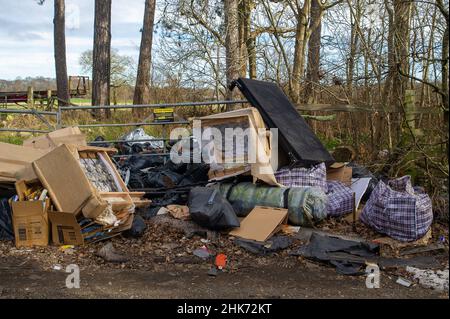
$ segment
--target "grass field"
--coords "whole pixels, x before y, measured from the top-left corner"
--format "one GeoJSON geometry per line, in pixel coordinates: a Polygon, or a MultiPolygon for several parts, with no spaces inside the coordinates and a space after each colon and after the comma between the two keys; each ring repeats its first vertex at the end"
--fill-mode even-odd
{"type": "MultiPolygon", "coordinates": [[[[82,105],[91,105],[91,99],[89,98],[72,98],[71,101],[73,104],[82,105]]],[[[129,105],[133,104],[133,101],[131,100],[128,100],[124,101],[118,101],[117,104],[120,105],[129,105]]]]}

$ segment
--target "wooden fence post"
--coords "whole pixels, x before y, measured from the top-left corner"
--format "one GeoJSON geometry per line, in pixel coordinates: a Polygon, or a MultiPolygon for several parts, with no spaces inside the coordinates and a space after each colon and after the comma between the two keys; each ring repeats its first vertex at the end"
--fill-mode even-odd
{"type": "Polygon", "coordinates": [[[51,106],[52,94],[52,90],[48,90],[47,93],[47,107],[49,111],[51,110],[51,106]]]}
{"type": "Polygon", "coordinates": [[[27,92],[27,103],[28,107],[33,108],[34,108],[34,90],[32,86],[29,86],[27,92]]]}

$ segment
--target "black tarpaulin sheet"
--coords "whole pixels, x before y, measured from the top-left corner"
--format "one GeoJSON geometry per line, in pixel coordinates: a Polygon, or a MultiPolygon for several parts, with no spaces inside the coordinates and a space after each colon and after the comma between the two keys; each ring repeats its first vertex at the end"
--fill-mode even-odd
{"type": "Polygon", "coordinates": [[[251,104],[258,109],[262,116],[264,121],[269,128],[278,128],[279,136],[279,145],[288,155],[290,160],[293,164],[297,162],[307,164],[314,164],[324,162],[328,165],[336,162],[321,142],[298,112],[278,85],[274,83],[243,78],[239,78],[234,83],[251,104]]]}
{"type": "Polygon", "coordinates": [[[362,242],[355,240],[348,240],[336,237],[331,234],[320,234],[313,232],[307,244],[299,247],[299,249],[290,253],[291,255],[303,257],[329,263],[335,266],[338,273],[345,275],[357,275],[364,274],[364,269],[367,263],[374,263],[383,268],[387,268],[391,267],[396,268],[403,268],[408,266],[429,269],[439,267],[439,261],[433,256],[419,256],[411,258],[392,258],[379,256],[379,248],[378,244],[367,242],[362,242]]]}

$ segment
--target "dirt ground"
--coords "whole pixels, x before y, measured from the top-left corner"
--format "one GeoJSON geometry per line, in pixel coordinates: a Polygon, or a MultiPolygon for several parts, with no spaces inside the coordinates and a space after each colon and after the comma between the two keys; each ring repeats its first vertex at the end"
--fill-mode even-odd
{"type": "MultiPolygon", "coordinates": [[[[118,237],[111,240],[114,246],[121,253],[129,257],[129,261],[121,264],[107,263],[95,253],[106,243],[98,243],[63,251],[58,247],[53,246],[27,249],[16,249],[12,242],[0,242],[0,299],[17,298],[190,298],[341,298],[345,299],[362,298],[448,298],[448,292],[441,292],[424,288],[416,283],[411,287],[407,288],[396,283],[397,277],[409,278],[403,269],[386,269],[381,272],[379,289],[366,289],[366,276],[345,276],[337,274],[333,267],[299,257],[290,256],[288,252],[304,243],[299,239],[294,240],[292,247],[269,256],[260,256],[252,254],[235,245],[229,237],[207,233],[208,243],[202,236],[194,235],[196,229],[182,229],[184,223],[171,223],[147,221],[148,227],[143,237],[136,239],[118,237]],[[206,244],[210,251],[227,254],[228,259],[227,268],[216,277],[207,276],[211,263],[193,255],[193,250],[206,244]],[[66,265],[75,264],[80,267],[80,289],[70,289],[66,288],[66,265]]],[[[321,230],[351,234],[348,224],[340,222],[337,228],[336,224],[322,225],[321,230]]],[[[433,239],[445,236],[448,245],[448,228],[435,226],[433,230],[433,239]]],[[[448,262],[448,250],[439,256],[443,269],[448,262]]],[[[359,224],[355,235],[361,236],[366,230],[359,224]]]]}
{"type": "MultiPolygon", "coordinates": [[[[236,273],[222,273],[215,277],[206,276],[208,267],[201,266],[194,268],[188,268],[183,265],[172,265],[150,270],[107,270],[81,271],[80,289],[67,289],[65,283],[67,274],[62,271],[48,270],[27,266],[16,266],[19,260],[15,260],[8,271],[2,270],[0,274],[0,298],[137,298],[239,298],[341,298],[345,299],[364,298],[448,298],[448,294],[422,288],[417,285],[410,288],[406,288],[395,283],[396,277],[389,275],[382,275],[380,289],[366,289],[364,277],[350,277],[337,275],[333,269],[313,264],[302,265],[289,269],[271,265],[244,269],[236,273]]],[[[2,267],[9,264],[6,260],[1,260],[2,267]]]]}

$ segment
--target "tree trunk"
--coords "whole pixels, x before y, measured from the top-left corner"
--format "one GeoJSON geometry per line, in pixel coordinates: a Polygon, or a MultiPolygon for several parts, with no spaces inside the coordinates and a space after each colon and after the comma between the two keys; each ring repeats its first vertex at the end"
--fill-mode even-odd
{"type": "Polygon", "coordinates": [[[356,6],[355,15],[356,17],[351,16],[351,29],[350,40],[349,57],[347,61],[347,95],[349,104],[351,104],[353,99],[353,80],[355,61],[356,52],[358,43],[357,23],[359,23],[361,16],[361,10],[359,0],[356,0],[355,5],[356,6]]]}
{"type": "Polygon", "coordinates": [[[304,92],[304,103],[311,104],[315,102],[313,95],[313,91],[314,83],[318,83],[320,78],[319,74],[320,68],[320,60],[321,38],[321,29],[322,9],[319,4],[318,0],[312,0],[311,7],[310,20],[310,24],[317,27],[313,27],[309,41],[308,48],[308,58],[307,65],[306,84],[304,92]]]}
{"type": "MultiPolygon", "coordinates": [[[[111,52],[111,0],[95,0],[95,11],[94,34],[93,63],[92,90],[92,104],[96,106],[101,106],[110,105],[110,94],[111,52]]],[[[110,117],[110,112],[105,110],[105,115],[110,117]]],[[[101,113],[96,111],[97,115],[101,115],[101,113]]]]}
{"type": "Polygon", "coordinates": [[[442,87],[443,97],[442,95],[444,110],[444,124],[446,140],[447,156],[447,160],[448,162],[449,144],[449,140],[448,136],[449,132],[449,30],[448,23],[444,32],[442,43],[442,56],[441,60],[442,76],[442,87]]]}
{"type": "Polygon", "coordinates": [[[396,138],[398,143],[401,139],[402,129],[402,125],[404,118],[402,111],[404,107],[405,93],[408,88],[408,79],[407,75],[409,74],[409,56],[410,34],[410,22],[412,6],[412,0],[393,0],[394,8],[394,34],[395,66],[395,76],[393,82],[393,93],[391,97],[393,98],[392,104],[398,112],[396,121],[400,124],[396,126],[396,138]]]}
{"type": "Polygon", "coordinates": [[[58,105],[64,106],[70,103],[70,99],[68,79],[67,71],[66,54],[65,27],[65,0],[54,0],[54,47],[55,65],[56,73],[57,91],[57,95],[60,100],[58,101],[58,105]]]}
{"type": "Polygon", "coordinates": [[[293,81],[292,86],[292,90],[290,94],[295,104],[299,102],[300,90],[300,85],[304,70],[305,59],[306,41],[307,43],[306,35],[307,31],[309,14],[311,5],[311,0],[305,0],[303,7],[299,11],[297,15],[297,25],[295,39],[295,45],[293,66],[292,77],[293,81]]]}
{"type": "Polygon", "coordinates": [[[244,23],[245,27],[244,32],[244,37],[246,40],[246,45],[248,61],[248,70],[249,78],[254,79],[257,77],[256,72],[256,43],[254,34],[252,34],[251,29],[251,13],[253,5],[253,0],[244,0],[244,23]]]}
{"type": "MultiPolygon", "coordinates": [[[[240,63],[239,40],[238,6],[238,0],[224,0],[225,17],[226,33],[226,40],[225,44],[226,50],[226,71],[227,89],[226,100],[234,100],[237,93],[230,90],[229,87],[232,81],[238,78],[240,74],[240,63]]],[[[229,110],[234,109],[231,106],[226,108],[229,110]]]]}
{"type": "Polygon", "coordinates": [[[256,56],[256,52],[255,47],[256,49],[256,43],[255,39],[253,35],[252,35],[248,38],[247,45],[248,56],[249,72],[249,78],[254,79],[256,79],[257,75],[256,56]]]}
{"type": "MultiPolygon", "coordinates": [[[[139,60],[136,83],[134,94],[133,104],[137,105],[142,104],[148,104],[150,101],[149,91],[150,87],[150,75],[152,56],[152,46],[154,22],[156,2],[156,0],[146,0],[145,4],[144,21],[141,40],[139,60]]],[[[133,113],[138,113],[136,108],[133,113]]]]}
{"type": "MultiPolygon", "coordinates": [[[[387,38],[388,54],[388,73],[383,87],[382,104],[384,110],[387,111],[391,108],[392,83],[396,73],[395,57],[394,40],[395,31],[394,24],[394,13],[389,3],[389,0],[385,0],[385,7],[388,14],[388,34],[387,38]]],[[[376,119],[376,125],[375,140],[377,144],[372,151],[374,151],[372,155],[374,159],[377,157],[376,151],[382,149],[383,145],[383,135],[385,132],[384,126],[386,118],[387,120],[389,145],[390,150],[392,148],[392,144],[389,113],[384,112],[380,112],[376,119]]]]}
{"type": "Polygon", "coordinates": [[[238,8],[239,42],[240,64],[240,75],[246,78],[247,70],[247,39],[248,35],[247,28],[248,25],[246,9],[246,0],[238,0],[238,8]]]}

